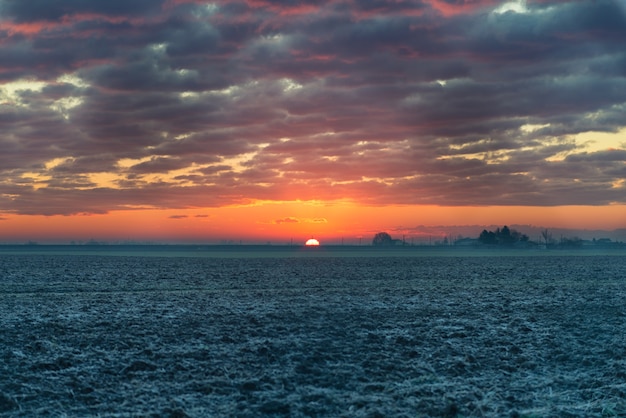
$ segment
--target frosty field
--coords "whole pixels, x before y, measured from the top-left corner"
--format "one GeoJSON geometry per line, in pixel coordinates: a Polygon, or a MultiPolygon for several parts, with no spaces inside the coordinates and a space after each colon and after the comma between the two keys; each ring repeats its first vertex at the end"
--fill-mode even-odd
{"type": "Polygon", "coordinates": [[[458,256],[349,256],[271,257],[129,256],[0,252],[0,416],[203,417],[207,416],[378,417],[453,416],[626,416],[626,256],[514,256],[480,257],[458,256]]]}

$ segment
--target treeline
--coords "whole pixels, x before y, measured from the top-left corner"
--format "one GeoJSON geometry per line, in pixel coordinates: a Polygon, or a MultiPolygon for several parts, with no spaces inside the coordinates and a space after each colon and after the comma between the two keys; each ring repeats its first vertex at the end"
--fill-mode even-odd
{"type": "MultiPolygon", "coordinates": [[[[505,248],[510,247],[524,249],[538,248],[549,249],[567,249],[590,248],[621,249],[626,247],[626,243],[605,238],[589,240],[584,240],[578,237],[565,237],[561,236],[558,240],[553,238],[552,233],[547,229],[542,230],[540,235],[537,240],[530,240],[529,236],[505,225],[501,228],[496,228],[495,231],[484,229],[478,237],[468,238],[459,235],[457,239],[448,238],[447,236],[440,240],[433,242],[429,240],[429,245],[440,246],[471,247],[500,247],[505,248]]],[[[386,232],[379,232],[373,237],[372,246],[413,246],[413,239],[409,245],[404,239],[395,239],[386,232]]]]}
{"type": "Polygon", "coordinates": [[[477,240],[479,244],[494,246],[513,246],[525,248],[533,248],[538,247],[554,249],[577,249],[585,247],[608,248],[606,249],[617,248],[624,248],[626,245],[622,242],[604,238],[596,240],[595,238],[591,241],[586,241],[578,237],[562,237],[558,240],[554,239],[548,229],[541,230],[541,238],[537,241],[531,241],[528,236],[504,225],[502,229],[498,228],[494,231],[483,230],[477,240]]]}
{"type": "Polygon", "coordinates": [[[478,239],[480,243],[488,245],[499,245],[512,246],[519,243],[529,243],[529,237],[522,233],[505,225],[502,229],[498,228],[494,231],[483,230],[478,239]]]}

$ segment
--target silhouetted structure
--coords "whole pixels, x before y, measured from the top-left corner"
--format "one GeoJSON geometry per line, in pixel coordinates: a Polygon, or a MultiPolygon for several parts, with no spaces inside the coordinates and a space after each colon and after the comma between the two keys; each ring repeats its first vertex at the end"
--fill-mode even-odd
{"type": "Polygon", "coordinates": [[[583,241],[581,238],[577,237],[568,238],[564,237],[565,238],[561,238],[560,247],[563,248],[582,248],[583,246],[583,241]]]}

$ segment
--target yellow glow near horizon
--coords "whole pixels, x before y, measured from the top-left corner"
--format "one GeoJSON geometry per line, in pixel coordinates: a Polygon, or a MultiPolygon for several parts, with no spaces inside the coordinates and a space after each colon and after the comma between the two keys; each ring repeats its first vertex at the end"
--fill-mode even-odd
{"type": "MultiPolygon", "coordinates": [[[[333,204],[320,202],[281,202],[242,206],[162,210],[142,207],[113,211],[106,214],[58,216],[0,214],[0,242],[24,242],[28,241],[65,243],[94,240],[113,243],[126,241],[167,243],[172,242],[197,242],[214,243],[227,242],[260,243],[270,242],[274,243],[305,242],[313,236],[319,242],[336,243],[367,243],[376,232],[387,231],[394,236],[435,236],[443,226],[453,231],[456,225],[460,234],[462,226],[525,225],[552,229],[557,228],[603,230],[626,228],[625,205],[591,206],[532,207],[453,207],[425,206],[363,206],[347,202],[333,204]],[[312,222],[306,221],[324,218],[324,222],[312,222]],[[432,232],[422,232],[425,227],[432,232]]],[[[481,229],[477,227],[465,236],[477,235],[481,229]]]]}

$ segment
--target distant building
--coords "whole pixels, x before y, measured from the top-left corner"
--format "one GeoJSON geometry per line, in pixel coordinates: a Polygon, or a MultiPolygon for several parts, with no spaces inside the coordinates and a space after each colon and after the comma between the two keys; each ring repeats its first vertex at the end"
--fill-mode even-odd
{"type": "Polygon", "coordinates": [[[466,246],[464,247],[471,246],[476,246],[479,244],[479,240],[474,238],[461,238],[454,241],[454,245],[457,246],[466,246]]]}

